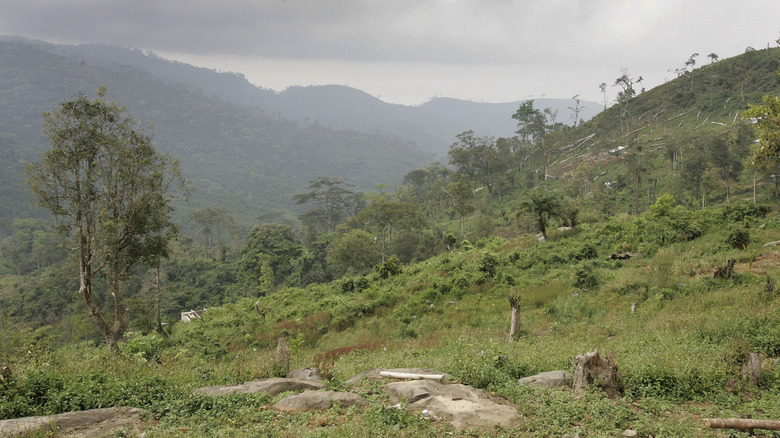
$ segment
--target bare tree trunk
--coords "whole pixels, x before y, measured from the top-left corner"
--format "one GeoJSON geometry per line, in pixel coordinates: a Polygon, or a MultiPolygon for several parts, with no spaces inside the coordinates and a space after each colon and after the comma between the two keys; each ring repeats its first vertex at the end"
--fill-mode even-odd
{"type": "Polygon", "coordinates": [[[780,421],[771,420],[749,419],[736,418],[726,419],[720,419],[715,418],[711,419],[704,419],[705,426],[711,428],[724,428],[744,430],[751,429],[780,430],[780,421]]]}
{"type": "Polygon", "coordinates": [[[519,336],[522,323],[519,314],[519,307],[512,307],[511,318],[511,324],[509,337],[511,341],[517,340],[519,336]]]}
{"type": "Polygon", "coordinates": [[[159,257],[156,263],[155,292],[155,329],[160,335],[165,335],[162,325],[161,318],[160,306],[161,302],[161,289],[160,285],[161,269],[159,257]]]}

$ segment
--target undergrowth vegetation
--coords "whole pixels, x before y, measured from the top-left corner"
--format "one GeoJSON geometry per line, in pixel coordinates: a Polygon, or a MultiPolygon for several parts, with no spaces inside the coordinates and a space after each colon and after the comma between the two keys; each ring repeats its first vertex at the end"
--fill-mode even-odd
{"type": "Polygon", "coordinates": [[[146,436],[367,436],[437,436],[452,431],[447,422],[430,422],[418,415],[391,408],[381,385],[347,383],[349,378],[370,368],[425,367],[449,373],[453,379],[505,398],[520,410],[523,424],[516,428],[490,430],[491,436],[616,436],[626,429],[636,429],[641,436],[727,436],[703,428],[701,418],[741,416],[780,418],[780,293],[766,287],[780,265],[779,251],[762,244],[780,239],[780,220],[768,207],[738,204],[695,211],[675,207],[673,197],[662,196],[646,214],[579,225],[576,229],[552,234],[550,242],[490,237],[416,264],[403,265],[392,259],[369,274],[301,288],[290,288],[262,297],[208,309],[198,321],[175,324],[168,339],[156,334],[129,333],[114,356],[90,341],[55,348],[45,330],[20,335],[28,347],[7,358],[10,371],[0,379],[0,419],[121,405],[147,408],[159,420],[146,436]],[[316,366],[329,378],[328,388],[354,390],[368,397],[370,406],[287,415],[267,408],[282,396],[238,395],[219,397],[192,394],[195,387],[219,384],[236,384],[273,375],[273,351],[280,335],[288,339],[292,368],[316,366]],[[571,370],[574,356],[597,349],[617,362],[625,391],[614,400],[597,391],[582,394],[517,386],[517,379],[548,370],[571,370]],[[741,369],[748,352],[762,355],[764,368],[757,386],[742,378],[741,369]],[[522,327],[517,341],[508,340],[510,295],[520,299],[522,327]],[[713,279],[713,271],[734,259],[732,275],[713,279]],[[733,245],[733,229],[745,233],[744,246],[733,245]]]}

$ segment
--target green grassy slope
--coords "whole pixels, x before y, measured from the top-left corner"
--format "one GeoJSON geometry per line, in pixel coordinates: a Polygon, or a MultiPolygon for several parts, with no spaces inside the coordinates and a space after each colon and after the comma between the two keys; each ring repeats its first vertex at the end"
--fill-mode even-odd
{"type": "Polygon", "coordinates": [[[137,335],[124,343],[120,357],[109,357],[100,346],[77,345],[52,351],[47,345],[47,330],[13,334],[9,342],[26,342],[30,352],[8,357],[15,375],[4,387],[0,415],[7,417],[124,403],[150,409],[162,420],[148,436],[257,436],[373,436],[367,430],[389,436],[439,436],[452,430],[446,423],[430,423],[415,416],[386,410],[387,396],[381,387],[347,385],[345,379],[373,367],[432,367],[452,374],[458,381],[494,392],[520,409],[524,423],[515,429],[472,431],[479,436],[558,436],[573,432],[585,436],[617,436],[625,429],[635,429],[643,436],[732,436],[703,428],[701,418],[749,415],[759,419],[780,417],[780,292],[765,292],[766,281],[779,275],[780,251],[762,244],[780,239],[780,217],[749,205],[736,205],[699,211],[657,208],[638,217],[582,225],[578,230],[554,233],[550,242],[541,245],[531,235],[508,239],[492,237],[414,265],[403,266],[401,273],[383,278],[380,272],[302,289],[289,289],[261,298],[210,309],[199,322],[175,325],[171,340],[137,335]],[[330,377],[329,388],[351,389],[370,396],[368,410],[336,409],[321,413],[277,414],[262,409],[274,400],[266,396],[236,396],[226,399],[187,395],[194,386],[235,383],[273,375],[274,340],[281,335],[291,340],[293,367],[317,366],[330,377]],[[568,392],[517,387],[516,378],[556,369],[571,370],[573,357],[595,349],[614,358],[626,387],[622,396],[611,400],[598,391],[579,396],[568,392]],[[741,379],[740,366],[749,352],[761,353],[766,368],[757,387],[741,379]],[[509,294],[521,296],[523,332],[517,341],[508,341],[509,294]],[[730,259],[736,260],[735,274],[729,279],[713,279],[713,271],[730,259]],[[733,249],[728,236],[744,229],[751,243],[743,250],[733,249]],[[642,257],[612,261],[611,253],[641,249],[642,257]]]}

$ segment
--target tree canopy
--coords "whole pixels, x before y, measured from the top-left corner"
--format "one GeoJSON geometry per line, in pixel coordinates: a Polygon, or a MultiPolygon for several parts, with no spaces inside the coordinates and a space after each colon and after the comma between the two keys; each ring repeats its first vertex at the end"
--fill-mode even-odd
{"type": "Polygon", "coordinates": [[[178,162],[169,156],[156,151],[145,126],[139,126],[119,105],[105,102],[105,88],[100,88],[94,102],[81,93],[74,100],[64,101],[53,111],[44,113],[44,134],[51,141],[52,149],[43,153],[40,160],[28,165],[28,183],[37,201],[57,217],[59,232],[74,244],[77,252],[80,284],[79,292],[109,348],[113,351],[121,334],[123,321],[122,282],[135,264],[141,262],[152,263],[168,255],[168,244],[178,231],[171,219],[171,184],[184,185],[178,162]],[[94,281],[98,274],[105,275],[113,303],[113,322],[106,319],[93,291],[94,281]]]}

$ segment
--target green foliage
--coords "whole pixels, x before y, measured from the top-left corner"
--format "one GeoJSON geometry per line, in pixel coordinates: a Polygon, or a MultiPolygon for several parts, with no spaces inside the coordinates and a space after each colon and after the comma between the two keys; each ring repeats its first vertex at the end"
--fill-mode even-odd
{"type": "Polygon", "coordinates": [[[486,278],[493,278],[496,274],[497,269],[500,265],[499,259],[495,254],[488,252],[483,255],[480,259],[478,267],[478,270],[484,274],[486,278]]]}
{"type": "Polygon", "coordinates": [[[725,237],[724,242],[731,247],[736,249],[743,250],[749,245],[751,240],[750,233],[748,230],[742,228],[731,226],[728,231],[725,237]]]}
{"type": "Polygon", "coordinates": [[[771,207],[766,205],[761,205],[742,203],[730,203],[722,206],[722,216],[724,220],[731,222],[744,222],[751,219],[758,219],[763,218],[771,211],[771,207]]]}
{"type": "Polygon", "coordinates": [[[294,268],[292,261],[302,254],[302,248],[294,234],[291,226],[278,224],[266,224],[253,227],[248,236],[246,245],[242,250],[242,255],[239,264],[239,277],[244,287],[256,288],[260,294],[272,292],[272,290],[259,288],[263,285],[273,287],[278,283],[291,282],[288,278],[293,272],[294,268]]]}
{"type": "Polygon", "coordinates": [[[126,341],[120,347],[120,352],[126,355],[134,357],[146,361],[158,361],[161,352],[168,343],[164,337],[156,333],[145,335],[129,331],[126,335],[126,341]]]}
{"type": "Polygon", "coordinates": [[[575,269],[573,286],[579,289],[590,290],[597,288],[601,284],[598,276],[591,265],[582,264],[575,269]]]}
{"type": "Polygon", "coordinates": [[[385,279],[401,274],[403,267],[397,257],[393,254],[387,261],[376,266],[375,270],[379,274],[380,278],[385,279]]]}

